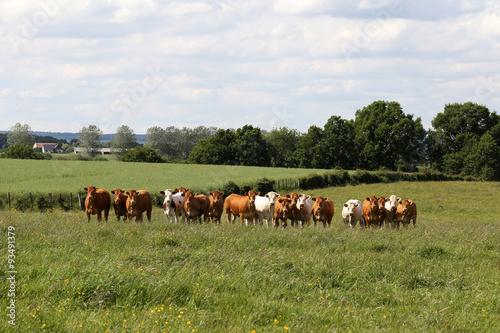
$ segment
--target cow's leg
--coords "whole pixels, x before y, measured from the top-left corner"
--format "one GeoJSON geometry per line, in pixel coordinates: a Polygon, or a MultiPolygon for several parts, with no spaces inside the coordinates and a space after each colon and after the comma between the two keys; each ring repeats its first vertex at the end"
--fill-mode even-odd
{"type": "Polygon", "coordinates": [[[100,221],[102,220],[102,215],[101,211],[97,211],[97,220],[100,221]]]}
{"type": "Polygon", "coordinates": [[[109,209],[107,209],[104,211],[104,215],[105,221],[106,222],[108,221],[109,213],[109,209]]]}
{"type": "Polygon", "coordinates": [[[148,210],[147,213],[148,222],[151,222],[152,210],[148,210]]]}
{"type": "Polygon", "coordinates": [[[90,222],[90,220],[91,214],[87,211],[86,210],[87,221],[90,222]]]}

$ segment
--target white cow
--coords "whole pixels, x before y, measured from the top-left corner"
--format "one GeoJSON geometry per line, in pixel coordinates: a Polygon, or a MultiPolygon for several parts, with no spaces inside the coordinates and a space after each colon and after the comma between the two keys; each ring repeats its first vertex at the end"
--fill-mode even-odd
{"type": "Polygon", "coordinates": [[[402,198],[395,196],[397,195],[392,195],[388,198],[386,198],[385,206],[384,207],[386,211],[385,214],[385,219],[386,225],[387,227],[390,223],[393,228],[396,227],[396,213],[397,207],[402,198]]]}
{"type": "Polygon", "coordinates": [[[264,217],[266,219],[267,225],[269,228],[270,220],[274,223],[273,218],[274,216],[276,199],[280,196],[278,193],[272,191],[263,196],[256,195],[255,200],[255,210],[258,216],[259,222],[262,226],[264,217]]]}
{"type": "Polygon", "coordinates": [[[176,188],[174,191],[167,189],[164,191],[159,192],[165,196],[164,203],[163,202],[164,213],[167,219],[167,221],[172,222],[173,219],[177,224],[178,220],[178,216],[182,216],[182,220],[185,221],[186,219],[186,214],[184,208],[184,203],[186,199],[183,195],[182,197],[183,192],[179,192],[176,188]]]}
{"type": "Polygon", "coordinates": [[[359,220],[360,226],[363,227],[365,226],[365,223],[362,212],[362,205],[361,201],[352,199],[343,204],[342,217],[346,227],[349,226],[353,229],[359,220]]]}
{"type": "Polygon", "coordinates": [[[296,223],[301,222],[301,226],[304,227],[305,225],[309,225],[311,220],[312,214],[312,209],[314,202],[310,199],[311,197],[309,195],[301,194],[298,198],[295,209],[294,210],[294,218],[296,223]]]}

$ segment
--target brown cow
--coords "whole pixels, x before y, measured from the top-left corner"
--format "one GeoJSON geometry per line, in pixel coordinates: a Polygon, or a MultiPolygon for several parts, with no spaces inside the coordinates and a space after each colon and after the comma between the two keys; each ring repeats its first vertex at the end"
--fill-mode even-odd
{"type": "Polygon", "coordinates": [[[108,219],[111,200],[110,194],[106,190],[97,188],[94,186],[90,186],[83,189],[87,192],[87,196],[85,200],[85,210],[88,222],[90,220],[90,216],[96,214],[97,214],[97,220],[100,221],[102,220],[101,212],[104,211],[104,216],[106,223],[108,219]]]}
{"type": "MultiPolygon", "coordinates": [[[[242,226],[244,222],[244,219],[250,219],[253,224],[256,220],[255,197],[261,193],[251,190],[242,195],[232,194],[227,197],[224,202],[225,212],[227,219],[228,224],[233,224],[236,216],[240,216],[241,224],[242,226]]],[[[246,224],[248,225],[248,220],[246,224]]]]}
{"type": "Polygon", "coordinates": [[[315,225],[317,221],[322,222],[324,227],[330,226],[334,213],[334,206],[333,202],[329,199],[321,196],[318,196],[311,199],[315,202],[314,203],[312,209],[312,214],[315,225]]]}
{"type": "Polygon", "coordinates": [[[146,210],[147,217],[149,222],[151,222],[152,202],[151,196],[148,191],[142,190],[137,191],[132,189],[125,193],[128,197],[126,203],[127,213],[127,217],[130,221],[132,217],[136,217],[135,221],[137,222],[142,221],[142,213],[146,210]]]}
{"type": "Polygon", "coordinates": [[[385,220],[386,219],[387,211],[385,207],[386,199],[385,197],[380,197],[377,199],[379,208],[378,220],[378,224],[379,228],[382,228],[385,220]]]}
{"type": "Polygon", "coordinates": [[[184,209],[189,220],[193,219],[197,219],[201,222],[202,215],[204,215],[204,220],[207,222],[210,205],[210,200],[206,195],[202,194],[197,195],[193,193],[189,190],[182,194],[182,196],[185,196],[186,200],[184,203],[184,209]]]}
{"type": "Polygon", "coordinates": [[[277,197],[275,205],[275,211],[274,215],[273,220],[275,227],[280,226],[280,219],[283,223],[283,227],[287,227],[287,219],[291,219],[293,227],[293,200],[289,194],[287,194],[286,197],[277,197]]]}
{"type": "Polygon", "coordinates": [[[413,224],[415,227],[417,216],[417,210],[415,202],[413,200],[407,199],[409,200],[403,200],[399,202],[396,213],[396,220],[397,228],[399,228],[400,223],[403,223],[403,226],[406,227],[410,224],[411,220],[413,220],[413,224]]]}
{"type": "Polygon", "coordinates": [[[292,215],[290,219],[291,221],[291,225],[294,226],[296,221],[298,221],[299,217],[299,209],[297,208],[297,204],[299,199],[299,195],[295,192],[293,192],[286,196],[289,197],[291,199],[292,205],[292,215]]]}
{"type": "Polygon", "coordinates": [[[115,195],[114,196],[114,208],[117,219],[119,222],[121,216],[124,216],[124,220],[127,220],[127,213],[126,202],[128,197],[125,195],[125,191],[120,189],[117,189],[110,192],[115,195]]]}
{"type": "Polygon", "coordinates": [[[374,196],[370,196],[372,197],[367,197],[363,203],[362,210],[363,216],[365,220],[366,227],[369,227],[373,225],[378,227],[379,223],[380,209],[379,210],[378,199],[374,196]]]}
{"type": "Polygon", "coordinates": [[[212,220],[212,222],[214,222],[218,224],[220,224],[221,220],[221,216],[224,209],[224,203],[222,199],[224,192],[214,191],[213,191],[208,194],[210,194],[209,199],[210,203],[208,215],[212,220]]]}

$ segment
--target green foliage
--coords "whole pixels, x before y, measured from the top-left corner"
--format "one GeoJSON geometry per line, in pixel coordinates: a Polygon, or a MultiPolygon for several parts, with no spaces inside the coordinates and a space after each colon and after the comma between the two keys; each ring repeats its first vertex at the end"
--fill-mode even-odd
{"type": "Polygon", "coordinates": [[[246,125],[241,128],[237,129],[234,143],[236,151],[236,159],[239,165],[252,166],[269,166],[269,156],[266,143],[259,128],[255,128],[250,125],[246,125]]]}
{"type": "Polygon", "coordinates": [[[50,159],[52,156],[49,154],[44,154],[35,152],[32,147],[27,145],[15,144],[17,145],[12,145],[7,148],[0,156],[4,158],[17,159],[34,159],[38,160],[45,159],[50,159]]]}
{"type": "Polygon", "coordinates": [[[157,153],[155,149],[148,147],[138,147],[127,151],[127,153],[122,156],[121,161],[126,162],[136,162],[157,163],[163,163],[165,162],[159,153],[157,153]]]}
{"type": "Polygon", "coordinates": [[[235,182],[231,181],[229,181],[222,186],[221,191],[224,192],[224,197],[226,197],[232,194],[236,194],[240,195],[242,192],[240,188],[235,182]]]}
{"type": "Polygon", "coordinates": [[[137,146],[136,138],[133,130],[129,126],[123,125],[118,128],[116,133],[111,143],[111,147],[113,152],[117,157],[119,159],[126,154],[127,150],[133,148],[137,146]]]}
{"type": "Polygon", "coordinates": [[[199,164],[232,165],[237,164],[236,135],[234,131],[230,129],[225,130],[221,129],[216,132],[214,136],[206,139],[201,139],[191,152],[189,157],[190,161],[199,164]]]}
{"type": "Polygon", "coordinates": [[[99,150],[101,147],[101,141],[103,133],[97,126],[93,125],[89,125],[88,127],[83,127],[79,133],[78,140],[78,146],[85,148],[85,154],[90,155],[88,156],[94,157],[99,154],[99,150]]]}
{"type": "Polygon", "coordinates": [[[7,135],[7,143],[9,146],[14,145],[26,145],[32,147],[35,141],[35,136],[32,132],[30,126],[27,124],[21,125],[20,123],[16,123],[10,130],[10,131],[7,135]]]}
{"type": "Polygon", "coordinates": [[[286,127],[280,127],[282,128],[272,130],[265,135],[265,139],[268,149],[270,161],[270,166],[275,167],[296,167],[296,162],[293,157],[293,155],[296,149],[300,134],[296,129],[290,129],[286,127]]]}

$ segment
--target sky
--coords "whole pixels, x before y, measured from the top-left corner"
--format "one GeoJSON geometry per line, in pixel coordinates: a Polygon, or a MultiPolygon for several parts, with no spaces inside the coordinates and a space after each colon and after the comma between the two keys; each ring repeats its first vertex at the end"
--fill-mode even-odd
{"type": "Polygon", "coordinates": [[[356,111],[378,100],[399,102],[405,113],[420,117],[425,128],[430,128],[432,120],[447,104],[471,101],[498,112],[500,99],[500,7],[499,1],[479,0],[341,0],[194,0],[178,1],[156,0],[1,0],[0,8],[0,130],[8,130],[17,123],[28,124],[33,131],[76,132],[89,125],[96,125],[105,133],[114,133],[120,125],[127,125],[137,134],[145,134],[148,128],[155,126],[239,128],[247,123],[265,130],[285,126],[304,132],[312,125],[322,127],[332,115],[354,120],[356,111]]]}

